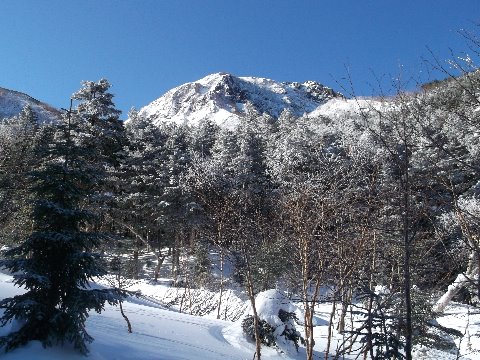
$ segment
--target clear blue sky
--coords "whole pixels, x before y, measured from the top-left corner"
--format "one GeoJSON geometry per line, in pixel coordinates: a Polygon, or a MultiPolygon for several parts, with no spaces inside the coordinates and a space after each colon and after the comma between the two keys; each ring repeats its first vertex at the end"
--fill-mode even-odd
{"type": "Polygon", "coordinates": [[[281,81],[298,81],[315,80],[338,90],[336,82],[346,77],[348,67],[358,94],[372,96],[375,77],[381,78],[386,89],[402,68],[404,78],[413,77],[427,80],[429,76],[421,59],[429,56],[427,45],[441,59],[450,58],[450,49],[457,51],[466,50],[465,42],[456,32],[462,28],[480,32],[480,0],[277,0],[43,0],[0,0],[0,86],[24,92],[57,107],[67,107],[70,95],[80,86],[80,80],[110,79],[117,106],[126,113],[131,106],[141,108],[175,86],[198,79],[213,72],[225,71],[240,76],[259,76],[281,81]]]}

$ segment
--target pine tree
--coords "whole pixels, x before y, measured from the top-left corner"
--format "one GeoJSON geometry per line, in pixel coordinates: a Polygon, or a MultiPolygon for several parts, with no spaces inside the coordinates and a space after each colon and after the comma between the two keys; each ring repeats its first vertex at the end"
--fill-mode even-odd
{"type": "Polygon", "coordinates": [[[191,144],[192,152],[196,155],[202,158],[211,156],[213,147],[215,143],[218,133],[220,129],[219,126],[209,119],[207,119],[200,122],[197,126],[193,127],[190,140],[191,144]]]}
{"type": "Polygon", "coordinates": [[[19,322],[19,329],[0,338],[0,346],[7,351],[23,345],[32,340],[40,340],[44,347],[72,343],[77,350],[84,354],[88,353],[87,344],[93,340],[86,330],[85,323],[90,310],[101,311],[106,303],[116,304],[127,295],[123,292],[113,289],[94,289],[89,286],[93,277],[104,275],[105,271],[100,256],[93,252],[102,239],[102,235],[92,231],[96,220],[95,214],[82,206],[87,198],[92,195],[99,176],[95,166],[90,160],[90,149],[83,147],[80,139],[82,120],[68,111],[61,125],[44,127],[42,141],[36,150],[42,157],[31,175],[31,191],[34,202],[31,216],[34,220],[32,233],[18,246],[6,252],[6,260],[0,261],[0,265],[13,273],[15,285],[27,289],[25,293],[0,301],[0,308],[4,310],[4,314],[0,320],[2,326],[11,321],[15,320],[19,322]]]}
{"type": "Polygon", "coordinates": [[[4,120],[0,123],[0,229],[0,243],[10,245],[17,242],[19,237],[29,228],[28,210],[29,206],[29,195],[26,188],[26,174],[38,160],[38,156],[33,151],[37,138],[39,126],[36,117],[31,108],[27,105],[20,114],[12,118],[4,120]]]}
{"type": "Polygon", "coordinates": [[[129,232],[135,239],[134,259],[138,258],[139,245],[149,246],[153,249],[157,258],[157,267],[155,271],[155,278],[158,278],[158,272],[165,256],[160,252],[167,242],[164,229],[165,218],[162,212],[163,208],[162,197],[169,178],[166,164],[167,160],[166,144],[168,139],[167,131],[162,127],[157,127],[133,110],[129,114],[129,121],[126,126],[126,130],[129,143],[121,163],[119,181],[120,194],[118,194],[118,207],[113,215],[116,223],[129,232]]]}
{"type": "MultiPolygon", "coordinates": [[[[125,156],[125,149],[128,144],[126,133],[123,123],[119,118],[121,112],[115,108],[113,100],[114,95],[110,91],[111,84],[105,79],[101,79],[97,82],[89,81],[83,81],[79,90],[72,95],[72,101],[76,105],[74,113],[80,124],[77,134],[77,144],[90,150],[85,159],[92,166],[96,168],[96,184],[86,202],[86,206],[94,209],[102,219],[97,225],[103,229],[107,228],[109,233],[118,235],[120,233],[108,220],[115,216],[115,210],[119,205],[119,183],[121,175],[120,166],[125,156]]],[[[104,244],[110,246],[119,240],[119,236],[110,236],[104,244]]]]}
{"type": "Polygon", "coordinates": [[[94,150],[91,154],[98,159],[94,160],[98,163],[110,166],[118,166],[120,153],[126,144],[126,138],[123,124],[119,119],[121,112],[115,108],[113,101],[113,94],[109,92],[111,86],[107,79],[101,79],[97,82],[89,81],[83,81],[81,89],[76,92],[72,95],[72,99],[79,102],[75,113],[85,121],[85,132],[82,140],[84,144],[94,150]]]}

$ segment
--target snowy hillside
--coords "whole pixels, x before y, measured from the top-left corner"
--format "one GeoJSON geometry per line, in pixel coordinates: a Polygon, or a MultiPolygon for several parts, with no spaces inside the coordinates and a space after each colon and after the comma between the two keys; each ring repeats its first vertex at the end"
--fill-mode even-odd
{"type": "Polygon", "coordinates": [[[40,122],[49,122],[60,116],[59,111],[50,106],[35,99],[23,93],[3,88],[0,87],[0,119],[14,116],[20,113],[25,106],[29,105],[37,116],[40,122]]]}
{"type": "MultiPolygon", "coordinates": [[[[123,307],[132,324],[133,331],[130,335],[118,308],[109,306],[100,314],[92,313],[87,322],[87,330],[95,339],[90,347],[89,360],[129,360],[133,359],[152,360],[181,360],[204,359],[218,360],[235,359],[251,359],[255,351],[255,345],[244,337],[239,322],[231,322],[179,313],[173,310],[166,310],[156,301],[148,301],[154,297],[146,297],[125,302],[123,307]]],[[[34,341],[21,348],[0,356],[3,360],[23,360],[28,359],[37,360],[84,359],[86,358],[67,346],[62,348],[56,347],[43,349],[40,343],[34,341]]],[[[262,359],[305,359],[304,348],[293,354],[280,353],[274,348],[262,347],[262,359]]],[[[11,277],[0,272],[0,297],[12,296],[20,291],[13,286],[11,277]]],[[[136,286],[136,290],[140,290],[144,293],[156,293],[157,298],[169,289],[165,286],[158,285],[154,286],[144,283],[136,286]]],[[[12,326],[8,324],[4,328],[0,327],[0,336],[9,332],[12,326]]]]}
{"type": "Polygon", "coordinates": [[[217,124],[229,127],[235,125],[238,121],[239,116],[245,112],[245,106],[248,102],[260,113],[266,113],[273,117],[277,118],[283,110],[287,109],[295,115],[299,116],[313,111],[333,98],[343,98],[331,89],[313,81],[308,81],[304,83],[288,82],[281,83],[270,79],[251,77],[237,77],[227,73],[216,73],[194,82],[182,85],[171,90],[150,104],[142,108],[139,112],[154,122],[171,121],[178,123],[187,122],[191,124],[195,124],[204,119],[211,119],[217,124]]]}
{"type": "MultiPolygon", "coordinates": [[[[90,352],[87,358],[93,360],[124,360],[139,359],[146,360],[239,359],[252,359],[255,349],[254,343],[247,340],[241,330],[241,320],[234,322],[213,319],[211,316],[201,317],[180,313],[173,309],[167,311],[161,304],[161,300],[173,289],[163,285],[153,285],[146,282],[139,282],[131,290],[139,290],[146,296],[126,301],[123,306],[125,312],[132,324],[133,333],[128,334],[126,324],[117,307],[107,306],[105,311],[100,314],[92,312],[87,322],[87,330],[96,340],[89,346],[90,352]]],[[[456,343],[457,349],[440,351],[423,346],[416,346],[414,353],[416,359],[466,359],[478,359],[480,343],[478,338],[480,315],[467,306],[455,304],[448,308],[446,314],[437,320],[440,325],[450,327],[465,335],[461,338],[450,339],[456,343]]],[[[68,346],[43,349],[40,343],[33,341],[25,346],[0,356],[4,360],[39,360],[86,359],[68,346]]],[[[323,350],[327,347],[328,322],[332,305],[328,302],[318,306],[315,318],[315,358],[324,358],[323,350]]],[[[276,318],[275,314],[284,300],[274,289],[259,294],[256,302],[260,317],[266,319],[276,318]]],[[[305,359],[305,348],[300,346],[298,353],[290,344],[278,344],[278,349],[270,347],[262,346],[262,359],[305,359]]],[[[13,296],[21,291],[12,284],[12,277],[0,272],[0,298],[13,296]]],[[[330,348],[334,354],[336,346],[342,341],[342,336],[333,329],[334,333],[333,342],[330,348]]],[[[12,323],[0,328],[0,336],[10,332],[12,323]]],[[[357,354],[353,353],[343,358],[355,360],[357,354]]],[[[297,325],[297,329],[302,331],[302,326],[297,325]]],[[[296,311],[291,307],[286,309],[290,311],[296,311]]]]}

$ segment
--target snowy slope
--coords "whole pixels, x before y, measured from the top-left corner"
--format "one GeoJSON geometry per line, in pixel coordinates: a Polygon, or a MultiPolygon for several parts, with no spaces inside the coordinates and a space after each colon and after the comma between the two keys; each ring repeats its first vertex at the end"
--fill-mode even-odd
{"type": "MultiPolygon", "coordinates": [[[[129,334],[118,308],[109,306],[100,314],[92,313],[87,322],[87,330],[95,339],[90,348],[89,360],[181,360],[204,359],[218,360],[235,359],[252,359],[255,349],[254,344],[245,339],[240,326],[241,318],[237,323],[213,319],[209,317],[198,317],[164,309],[154,301],[149,301],[148,297],[135,299],[124,302],[124,309],[132,324],[133,333],[129,334]]],[[[452,339],[456,344],[458,350],[441,351],[421,346],[414,347],[414,359],[444,360],[457,359],[472,360],[480,358],[480,315],[475,308],[452,303],[438,320],[439,325],[453,328],[464,334],[463,338],[452,339]]],[[[67,346],[43,349],[39,342],[31,342],[26,346],[5,354],[0,352],[1,360],[80,360],[86,358],[67,346]]],[[[332,303],[323,303],[318,306],[315,316],[315,351],[314,358],[323,359],[327,342],[328,324],[332,303]]],[[[275,289],[259,294],[256,301],[260,318],[268,319],[277,312],[279,304],[284,303],[284,298],[278,295],[275,289]]],[[[282,345],[283,352],[262,345],[262,359],[270,360],[277,359],[305,359],[305,349],[300,346],[299,353],[282,345]]],[[[9,297],[21,292],[12,283],[11,276],[0,273],[0,298],[9,297]]],[[[134,285],[144,293],[156,292],[158,295],[169,290],[164,285],[154,285],[144,282],[134,285]]],[[[334,334],[330,349],[333,356],[338,343],[342,341],[342,336],[333,330],[334,334]]],[[[0,336],[9,332],[12,324],[7,324],[4,328],[0,327],[0,336]]],[[[289,306],[288,311],[301,312],[299,308],[289,306]]],[[[354,359],[358,356],[353,353],[343,358],[354,359]]],[[[302,331],[301,325],[296,329],[302,331]]]]}
{"type": "Polygon", "coordinates": [[[227,73],[216,73],[194,82],[182,85],[171,90],[150,104],[140,109],[140,113],[146,116],[155,123],[162,121],[195,124],[204,119],[212,119],[215,123],[228,127],[233,126],[238,122],[239,116],[245,112],[245,106],[248,102],[260,113],[265,113],[275,118],[279,116],[283,110],[287,109],[295,115],[299,116],[313,111],[333,98],[342,98],[341,94],[336,94],[333,90],[313,81],[308,81],[304,83],[286,82],[281,83],[270,79],[251,77],[237,77],[227,73]]]}
{"type": "Polygon", "coordinates": [[[55,119],[59,118],[60,114],[58,110],[27,95],[16,91],[6,89],[0,87],[0,119],[14,116],[20,113],[23,108],[27,105],[29,105],[37,116],[40,122],[50,122],[55,119]]]}
{"type": "MultiPolygon", "coordinates": [[[[109,306],[100,314],[92,313],[87,322],[87,331],[96,339],[90,346],[89,360],[130,360],[134,359],[151,360],[179,360],[202,359],[220,360],[231,359],[251,359],[255,350],[254,344],[247,342],[243,337],[236,323],[187,315],[172,311],[161,309],[146,301],[142,303],[138,301],[132,302],[124,302],[124,309],[132,324],[133,334],[128,334],[125,322],[121,316],[118,308],[109,306]]],[[[6,354],[0,353],[0,359],[5,360],[35,360],[86,359],[81,355],[76,353],[73,349],[66,347],[58,347],[43,349],[39,342],[30,342],[27,346],[15,350],[6,354]]],[[[0,298],[8,297],[20,292],[12,285],[10,276],[0,273],[0,298]]],[[[274,349],[266,348],[261,355],[263,359],[290,359],[274,349]]],[[[11,324],[0,329],[0,336],[5,334],[10,330],[11,324]]],[[[298,359],[304,358],[300,353],[298,359]]]]}

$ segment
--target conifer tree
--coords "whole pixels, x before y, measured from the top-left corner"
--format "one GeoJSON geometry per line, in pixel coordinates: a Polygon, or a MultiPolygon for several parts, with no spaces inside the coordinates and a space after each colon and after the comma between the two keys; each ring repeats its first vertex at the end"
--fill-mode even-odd
{"type": "Polygon", "coordinates": [[[168,138],[168,134],[165,128],[155,126],[133,109],[129,114],[130,120],[126,126],[126,131],[128,139],[128,145],[125,158],[121,161],[119,181],[117,185],[120,189],[117,202],[118,206],[114,213],[115,222],[136,238],[136,244],[133,257],[138,258],[138,248],[140,244],[151,247],[157,257],[157,265],[154,278],[158,278],[158,272],[164,259],[161,249],[166,246],[166,235],[164,230],[165,218],[162,213],[163,209],[162,196],[169,179],[167,169],[167,156],[166,145],[168,138]]]}
{"type": "Polygon", "coordinates": [[[209,119],[207,119],[202,121],[196,126],[192,128],[191,137],[190,141],[193,154],[194,154],[202,158],[206,157],[210,157],[212,154],[212,150],[214,145],[220,129],[219,126],[209,119]]]}
{"type": "Polygon", "coordinates": [[[29,221],[27,216],[29,204],[28,200],[29,196],[26,187],[26,174],[37,161],[38,157],[33,151],[37,138],[39,126],[36,117],[31,108],[27,105],[17,116],[5,120],[0,123],[0,227],[2,230],[0,233],[0,244],[15,244],[29,226],[29,221]]]}
{"type": "Polygon", "coordinates": [[[111,86],[107,79],[101,79],[97,82],[89,81],[83,81],[80,89],[72,95],[72,99],[79,102],[76,111],[76,115],[80,117],[85,123],[85,131],[83,135],[84,146],[87,146],[94,150],[91,154],[96,157],[95,161],[100,164],[111,166],[118,166],[121,152],[126,143],[126,137],[123,124],[119,119],[121,111],[117,110],[113,101],[113,94],[109,92],[111,86]]]}
{"type": "MultiPolygon", "coordinates": [[[[120,233],[105,219],[115,217],[115,209],[119,207],[119,178],[122,176],[120,166],[125,156],[125,149],[128,144],[125,128],[119,117],[122,111],[117,110],[113,101],[114,96],[110,91],[111,84],[105,78],[98,81],[82,81],[80,89],[71,96],[75,105],[74,114],[81,124],[77,137],[78,144],[90,150],[85,159],[91,166],[96,168],[97,177],[95,186],[92,190],[92,195],[86,199],[86,206],[94,208],[98,215],[104,219],[98,223],[99,227],[108,228],[109,233],[120,233]]],[[[107,240],[118,240],[118,236],[114,239],[111,235],[107,240]]],[[[111,245],[112,241],[107,244],[111,245]]]]}
{"type": "Polygon", "coordinates": [[[93,277],[104,275],[105,271],[100,256],[94,253],[103,236],[93,231],[97,215],[83,207],[85,200],[93,194],[99,174],[90,159],[91,149],[84,148],[80,135],[84,132],[82,119],[69,111],[65,115],[61,124],[45,126],[42,130],[43,137],[36,150],[41,156],[30,177],[31,191],[33,199],[33,230],[20,245],[6,252],[6,260],[0,261],[0,265],[13,273],[15,285],[26,289],[25,293],[0,301],[0,308],[5,310],[0,322],[1,327],[13,320],[19,322],[19,329],[0,338],[0,346],[7,351],[23,345],[32,340],[39,340],[44,347],[70,343],[79,351],[84,354],[88,353],[87,344],[94,339],[86,331],[85,324],[89,310],[101,311],[106,303],[116,304],[125,297],[125,293],[115,289],[94,289],[89,286],[93,277]]]}

